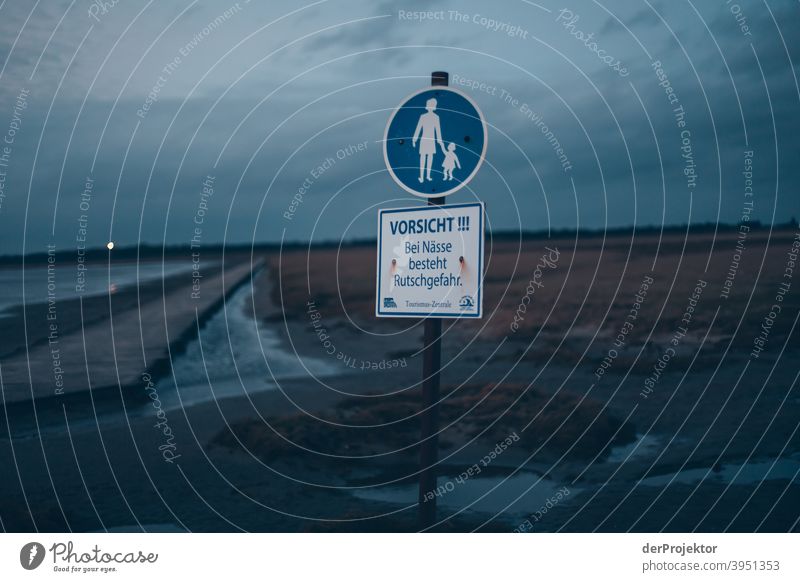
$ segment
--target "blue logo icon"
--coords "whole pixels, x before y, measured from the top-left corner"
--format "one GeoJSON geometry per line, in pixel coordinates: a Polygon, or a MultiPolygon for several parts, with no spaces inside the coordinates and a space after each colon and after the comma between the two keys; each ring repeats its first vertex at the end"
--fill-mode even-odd
{"type": "Polygon", "coordinates": [[[469,295],[465,295],[460,299],[459,306],[462,310],[471,310],[475,307],[473,298],[469,295]]]}
{"type": "Polygon", "coordinates": [[[384,308],[397,308],[397,305],[395,301],[392,297],[385,297],[383,303],[384,308]]]}
{"type": "Polygon", "coordinates": [[[444,86],[438,86],[417,91],[405,99],[389,119],[384,138],[384,157],[391,176],[402,187],[410,193],[427,198],[445,196],[463,187],[473,178],[484,159],[487,142],[486,123],[477,105],[466,95],[457,90],[444,86]]]}

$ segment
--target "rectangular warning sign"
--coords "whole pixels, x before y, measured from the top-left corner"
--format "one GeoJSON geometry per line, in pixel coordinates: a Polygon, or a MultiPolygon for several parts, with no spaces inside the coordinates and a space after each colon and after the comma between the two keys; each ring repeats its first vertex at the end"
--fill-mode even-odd
{"type": "Polygon", "coordinates": [[[484,203],[466,203],[449,205],[379,210],[378,221],[377,293],[376,317],[417,317],[482,318],[483,251],[484,239],[484,203]]]}

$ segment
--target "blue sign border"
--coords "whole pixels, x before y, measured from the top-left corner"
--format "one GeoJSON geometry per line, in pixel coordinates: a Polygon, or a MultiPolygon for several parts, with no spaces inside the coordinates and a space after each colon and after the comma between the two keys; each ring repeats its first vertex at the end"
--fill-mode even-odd
{"type": "Polygon", "coordinates": [[[429,205],[409,208],[383,209],[378,210],[378,241],[376,267],[376,317],[430,317],[455,319],[468,318],[481,318],[483,314],[482,293],[484,278],[484,244],[485,232],[484,225],[485,207],[483,202],[474,202],[435,206],[429,205]],[[423,312],[381,312],[380,262],[382,254],[382,241],[383,237],[382,222],[383,214],[402,212],[428,211],[432,210],[471,207],[479,207],[480,226],[479,253],[480,273],[478,287],[478,309],[476,313],[447,314],[423,312]]]}

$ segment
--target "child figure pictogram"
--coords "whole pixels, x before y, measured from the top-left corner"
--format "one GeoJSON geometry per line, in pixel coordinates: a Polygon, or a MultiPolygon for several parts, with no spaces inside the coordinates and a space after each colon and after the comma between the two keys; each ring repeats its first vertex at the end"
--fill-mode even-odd
{"type": "Polygon", "coordinates": [[[444,176],[444,181],[449,181],[453,179],[453,170],[456,168],[461,169],[459,160],[455,152],[456,144],[451,141],[445,153],[445,158],[443,162],[444,176]]]}

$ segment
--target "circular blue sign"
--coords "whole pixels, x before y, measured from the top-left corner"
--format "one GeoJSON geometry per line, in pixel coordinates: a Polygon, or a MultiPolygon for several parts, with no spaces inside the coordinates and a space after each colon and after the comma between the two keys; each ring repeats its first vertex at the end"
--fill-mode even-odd
{"type": "Polygon", "coordinates": [[[384,136],[384,156],[388,170],[395,181],[407,191],[415,195],[428,198],[445,196],[459,190],[473,178],[484,159],[487,143],[486,123],[480,110],[470,97],[455,89],[445,86],[437,86],[418,91],[406,97],[389,119],[384,136]]]}

